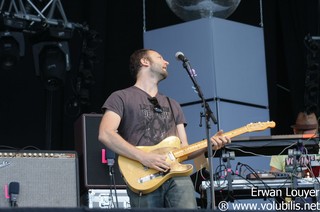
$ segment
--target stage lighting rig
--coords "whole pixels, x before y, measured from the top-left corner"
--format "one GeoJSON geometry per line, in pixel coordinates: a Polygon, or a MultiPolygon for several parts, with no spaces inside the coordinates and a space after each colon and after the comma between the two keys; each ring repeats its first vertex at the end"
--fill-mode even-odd
{"type": "Polygon", "coordinates": [[[3,31],[5,32],[0,32],[0,58],[1,68],[5,70],[9,70],[13,68],[20,59],[20,57],[24,56],[25,50],[25,46],[24,37],[22,32],[17,32],[3,31]]]}
{"type": "Polygon", "coordinates": [[[70,71],[71,67],[69,51],[68,43],[65,41],[61,42],[43,42],[33,45],[33,52],[34,60],[36,75],[41,77],[47,90],[53,91],[63,87],[66,79],[66,72],[70,71]]]}
{"type": "Polygon", "coordinates": [[[36,33],[45,29],[49,29],[50,35],[53,37],[64,39],[71,39],[73,30],[76,28],[83,30],[87,30],[86,27],[80,24],[74,23],[68,21],[62,5],[60,0],[24,0],[26,1],[18,0],[0,0],[0,14],[2,17],[4,25],[10,28],[19,29],[32,33],[36,33]]]}

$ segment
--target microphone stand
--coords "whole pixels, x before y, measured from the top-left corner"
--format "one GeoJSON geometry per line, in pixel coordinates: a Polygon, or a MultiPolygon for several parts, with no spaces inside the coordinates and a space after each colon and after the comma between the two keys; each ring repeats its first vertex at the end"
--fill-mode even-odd
{"type": "MultiPolygon", "coordinates": [[[[217,121],[209,105],[206,101],[202,92],[194,76],[195,76],[195,71],[192,69],[190,64],[187,58],[184,57],[183,62],[183,66],[186,70],[194,85],[196,91],[202,102],[202,107],[204,107],[204,113],[205,121],[206,131],[207,143],[208,143],[207,147],[209,162],[210,183],[211,187],[211,206],[212,209],[216,209],[215,202],[215,194],[213,177],[212,150],[212,145],[210,139],[210,134],[209,130],[211,129],[210,120],[212,120],[214,124],[217,124],[217,121]]],[[[207,207],[210,207],[208,204],[207,207]]]]}

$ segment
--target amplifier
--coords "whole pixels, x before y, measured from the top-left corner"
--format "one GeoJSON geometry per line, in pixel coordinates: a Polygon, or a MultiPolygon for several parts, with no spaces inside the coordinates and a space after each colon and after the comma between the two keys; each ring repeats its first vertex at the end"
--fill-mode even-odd
{"type": "Polygon", "coordinates": [[[10,151],[0,150],[0,183],[2,188],[2,192],[0,192],[0,207],[11,207],[9,195],[9,186],[12,181],[16,186],[17,184],[16,190],[19,194],[16,203],[18,207],[76,207],[80,205],[79,196],[78,161],[76,152],[38,151],[40,150],[22,151],[10,151]]]}
{"type": "Polygon", "coordinates": [[[126,185],[124,181],[120,172],[118,164],[116,159],[113,168],[113,176],[111,176],[110,171],[108,165],[102,163],[102,150],[105,150],[106,155],[111,155],[115,158],[116,157],[115,153],[105,147],[98,139],[99,127],[102,116],[102,114],[82,114],[76,121],[74,125],[75,137],[75,148],[79,154],[80,174],[80,181],[81,193],[85,192],[89,189],[106,189],[110,188],[125,189],[126,185]]]}

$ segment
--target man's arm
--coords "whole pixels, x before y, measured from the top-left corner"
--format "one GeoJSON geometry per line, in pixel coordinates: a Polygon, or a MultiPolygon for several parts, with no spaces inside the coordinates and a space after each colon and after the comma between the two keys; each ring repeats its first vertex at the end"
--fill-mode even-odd
{"type": "Polygon", "coordinates": [[[105,146],[113,151],[118,154],[137,161],[148,167],[161,171],[165,171],[169,168],[169,164],[166,163],[166,156],[158,154],[145,152],[138,148],[132,145],[122,138],[117,132],[117,130],[120,124],[121,118],[117,113],[110,111],[106,111],[102,118],[99,129],[99,134],[98,138],[100,142],[104,144],[105,146]]]}

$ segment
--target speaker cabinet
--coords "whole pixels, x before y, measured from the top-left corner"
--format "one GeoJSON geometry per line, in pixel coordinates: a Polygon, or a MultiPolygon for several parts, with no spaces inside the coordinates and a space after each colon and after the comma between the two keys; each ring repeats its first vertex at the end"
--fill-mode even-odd
{"type": "Polygon", "coordinates": [[[113,175],[110,175],[110,171],[108,165],[102,162],[102,150],[106,150],[106,155],[110,156],[114,158],[115,154],[110,150],[107,149],[98,139],[98,135],[99,127],[102,116],[102,114],[82,114],[75,123],[75,146],[77,151],[79,155],[80,167],[80,172],[81,190],[85,191],[89,189],[95,189],[118,188],[126,188],[126,185],[120,173],[117,161],[116,159],[113,168],[113,175]]]}
{"type": "Polygon", "coordinates": [[[0,150],[0,181],[2,189],[0,193],[0,207],[2,208],[11,207],[10,200],[7,194],[11,193],[9,184],[16,181],[18,185],[15,190],[19,192],[16,204],[19,207],[78,207],[80,203],[78,172],[78,160],[76,152],[56,152],[48,151],[44,152],[37,150],[11,152],[4,150],[0,150]]]}

